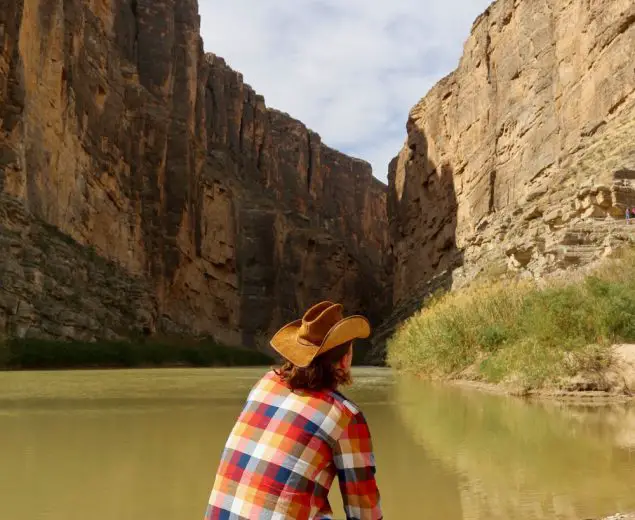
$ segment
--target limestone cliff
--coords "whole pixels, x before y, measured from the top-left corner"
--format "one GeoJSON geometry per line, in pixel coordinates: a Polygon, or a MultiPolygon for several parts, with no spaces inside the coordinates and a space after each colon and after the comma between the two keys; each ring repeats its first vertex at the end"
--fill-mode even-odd
{"type": "Polygon", "coordinates": [[[439,82],[411,111],[407,126],[408,138],[404,148],[390,165],[389,212],[391,242],[395,258],[394,301],[397,309],[393,322],[412,312],[429,293],[440,287],[455,287],[483,272],[500,273],[509,270],[539,276],[553,270],[584,265],[634,234],[635,229],[624,226],[625,207],[635,205],[635,4],[630,0],[591,1],[527,0],[498,0],[475,22],[457,70],[439,82]]]}
{"type": "Polygon", "coordinates": [[[326,147],[318,135],[287,115],[267,108],[264,100],[218,57],[203,52],[196,0],[0,0],[0,334],[72,338],[112,337],[138,331],[167,333],[210,334],[225,342],[249,344],[319,298],[342,299],[348,312],[365,311],[376,323],[389,301],[385,290],[390,269],[384,253],[388,242],[385,187],[372,177],[370,165],[326,147]]]}

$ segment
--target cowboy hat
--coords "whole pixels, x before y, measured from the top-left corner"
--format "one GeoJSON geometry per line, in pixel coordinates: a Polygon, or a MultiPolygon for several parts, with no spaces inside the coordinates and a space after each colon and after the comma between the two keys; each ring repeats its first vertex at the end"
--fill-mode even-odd
{"type": "Polygon", "coordinates": [[[357,315],[343,318],[343,306],[329,301],[323,301],[310,308],[302,318],[284,326],[272,337],[270,344],[280,355],[298,367],[306,367],[310,365],[314,358],[356,338],[367,338],[370,334],[370,324],[365,317],[357,315]]]}

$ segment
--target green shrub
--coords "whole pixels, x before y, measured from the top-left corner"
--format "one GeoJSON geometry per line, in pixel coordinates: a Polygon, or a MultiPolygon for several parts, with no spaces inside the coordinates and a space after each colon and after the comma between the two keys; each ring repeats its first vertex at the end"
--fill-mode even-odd
{"type": "Polygon", "coordinates": [[[171,340],[129,342],[123,341],[104,341],[88,342],[14,338],[0,345],[0,368],[21,369],[50,369],[106,367],[129,368],[150,366],[154,367],[167,366],[192,366],[196,367],[215,366],[249,366],[266,365],[272,363],[272,359],[259,351],[222,345],[210,340],[198,341],[186,340],[171,340]]]}
{"type": "Polygon", "coordinates": [[[455,377],[468,368],[487,381],[496,382],[515,380],[529,387],[540,387],[576,373],[604,370],[610,361],[610,345],[622,342],[635,342],[635,251],[617,254],[591,275],[576,282],[554,282],[542,288],[531,282],[522,281],[486,282],[431,300],[422,311],[406,322],[389,341],[387,361],[393,367],[432,376],[455,377]]]}
{"type": "Polygon", "coordinates": [[[485,350],[489,352],[496,352],[511,335],[509,331],[502,326],[494,324],[486,326],[480,335],[479,342],[483,348],[485,350]]]}
{"type": "Polygon", "coordinates": [[[9,366],[11,353],[10,352],[9,347],[4,339],[0,339],[0,370],[7,368],[9,366]]]}

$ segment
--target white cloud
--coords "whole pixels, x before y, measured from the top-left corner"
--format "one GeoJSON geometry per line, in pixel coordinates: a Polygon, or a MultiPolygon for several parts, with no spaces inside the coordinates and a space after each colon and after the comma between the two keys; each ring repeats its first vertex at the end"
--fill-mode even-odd
{"type": "Polygon", "coordinates": [[[486,8],[489,0],[199,0],[202,32],[206,50],[225,58],[229,65],[243,73],[245,81],[266,97],[267,105],[289,113],[320,134],[325,144],[372,162],[375,177],[386,180],[388,162],[397,154],[405,139],[405,126],[409,110],[429,89],[433,84],[456,67],[473,20],[486,8]]]}

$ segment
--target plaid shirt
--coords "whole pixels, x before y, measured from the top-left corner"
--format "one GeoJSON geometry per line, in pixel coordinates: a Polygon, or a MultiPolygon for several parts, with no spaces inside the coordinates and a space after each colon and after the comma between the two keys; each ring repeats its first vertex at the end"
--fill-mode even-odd
{"type": "Polygon", "coordinates": [[[328,499],[328,493],[334,478],[337,474],[347,520],[381,520],[380,498],[375,479],[375,465],[369,428],[360,410],[337,391],[293,391],[271,370],[251,390],[244,408],[226,443],[205,516],[205,520],[241,520],[270,519],[325,520],[332,519],[332,511],[328,499]]]}

